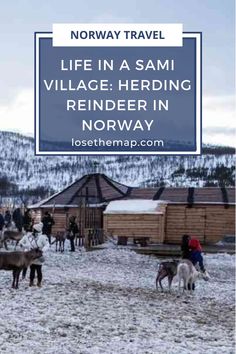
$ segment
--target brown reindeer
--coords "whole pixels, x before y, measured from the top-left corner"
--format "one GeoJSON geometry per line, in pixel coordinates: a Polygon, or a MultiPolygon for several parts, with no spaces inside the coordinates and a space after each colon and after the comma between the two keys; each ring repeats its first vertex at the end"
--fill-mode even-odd
{"type": "Polygon", "coordinates": [[[58,231],[55,236],[55,240],[50,244],[56,243],[56,252],[58,251],[60,252],[64,252],[64,248],[66,237],[67,239],[67,235],[66,231],[58,231]],[[58,247],[59,244],[59,249],[58,247]]]}
{"type": "Polygon", "coordinates": [[[15,250],[19,242],[22,238],[24,234],[21,232],[14,230],[3,229],[0,240],[0,248],[4,245],[6,250],[8,250],[7,243],[8,240],[11,240],[16,241],[15,248],[15,250]]]}
{"type": "Polygon", "coordinates": [[[0,252],[0,270],[12,270],[13,272],[13,277],[12,288],[18,289],[18,286],[20,273],[24,267],[25,268],[26,268],[31,265],[32,262],[36,259],[41,257],[43,253],[40,249],[37,248],[26,252],[0,252]]]}
{"type": "Polygon", "coordinates": [[[159,284],[162,291],[163,291],[163,289],[161,281],[166,277],[168,277],[169,292],[171,289],[172,280],[177,273],[177,267],[179,262],[178,260],[174,260],[172,261],[164,261],[159,264],[158,273],[157,272],[156,283],[156,289],[158,289],[158,284],[159,284]]]}

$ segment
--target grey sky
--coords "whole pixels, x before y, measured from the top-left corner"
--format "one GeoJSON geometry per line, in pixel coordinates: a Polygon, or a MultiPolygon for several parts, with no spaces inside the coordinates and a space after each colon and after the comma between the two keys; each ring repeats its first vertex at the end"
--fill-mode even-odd
{"type": "MultiPolygon", "coordinates": [[[[222,96],[234,96],[234,45],[235,41],[234,20],[234,0],[145,0],[121,0],[117,1],[105,0],[96,1],[60,0],[43,0],[39,1],[27,0],[12,0],[8,1],[0,0],[0,41],[1,45],[0,66],[0,113],[5,112],[17,94],[22,90],[33,89],[33,31],[52,31],[52,23],[67,22],[123,22],[164,23],[183,23],[185,31],[203,31],[203,92],[206,97],[222,96]]],[[[6,125],[3,124],[4,117],[0,114],[0,129],[5,129],[6,125]]],[[[220,110],[224,108],[222,103],[220,110]]]]}

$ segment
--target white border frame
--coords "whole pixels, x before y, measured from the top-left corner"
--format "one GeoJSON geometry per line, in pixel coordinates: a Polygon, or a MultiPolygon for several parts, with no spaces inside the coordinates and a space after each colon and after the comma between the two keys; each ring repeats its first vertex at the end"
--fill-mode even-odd
{"type": "Polygon", "coordinates": [[[183,33],[183,38],[196,38],[196,151],[176,151],[172,152],[164,151],[157,152],[153,151],[100,151],[96,152],[66,151],[40,151],[39,146],[39,40],[42,38],[49,38],[53,39],[53,33],[35,33],[35,155],[41,156],[44,155],[58,155],[56,156],[65,155],[132,155],[171,155],[169,156],[178,155],[201,155],[201,145],[202,141],[201,137],[202,105],[201,107],[202,101],[201,79],[202,65],[201,54],[202,50],[201,45],[201,33],[183,33]]]}

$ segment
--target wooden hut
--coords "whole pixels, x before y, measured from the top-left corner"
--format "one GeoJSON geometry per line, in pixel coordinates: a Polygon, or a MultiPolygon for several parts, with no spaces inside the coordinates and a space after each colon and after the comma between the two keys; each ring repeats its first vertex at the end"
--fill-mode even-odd
{"type": "Polygon", "coordinates": [[[131,200],[123,200],[110,202],[104,213],[104,230],[107,234],[124,238],[131,238],[134,240],[142,240],[148,239],[148,242],[159,243],[164,243],[164,219],[166,204],[158,201],[150,200],[145,200],[133,199],[131,200]]]}

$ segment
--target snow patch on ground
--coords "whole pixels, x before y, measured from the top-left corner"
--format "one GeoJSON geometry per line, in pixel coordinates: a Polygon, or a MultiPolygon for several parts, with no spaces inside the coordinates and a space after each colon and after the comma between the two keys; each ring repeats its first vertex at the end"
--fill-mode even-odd
{"type": "Polygon", "coordinates": [[[72,254],[67,251],[63,254],[55,253],[53,246],[47,256],[46,264],[43,266],[44,282],[42,289],[28,287],[28,280],[21,281],[19,290],[11,290],[11,272],[0,271],[0,353],[23,354],[65,354],[69,353],[94,354],[150,354],[161,353],[170,354],[205,353],[209,354],[234,353],[234,281],[235,257],[227,254],[205,255],[206,267],[211,276],[209,283],[199,279],[194,295],[178,295],[176,278],[174,282],[172,294],[155,291],[155,279],[159,258],[137,254],[129,249],[113,248],[90,252],[78,251],[72,254]]]}

